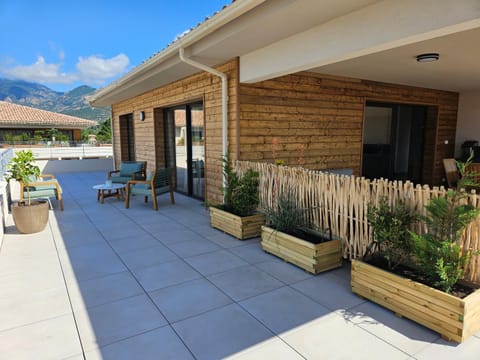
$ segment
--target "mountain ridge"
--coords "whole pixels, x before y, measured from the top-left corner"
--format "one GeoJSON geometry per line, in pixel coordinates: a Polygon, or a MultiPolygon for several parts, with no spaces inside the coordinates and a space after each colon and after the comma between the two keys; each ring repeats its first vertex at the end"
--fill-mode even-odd
{"type": "Polygon", "coordinates": [[[11,102],[17,104],[55,112],[87,119],[98,121],[103,121],[110,117],[110,107],[94,108],[89,105],[85,97],[94,93],[96,89],[86,85],[82,85],[65,92],[61,92],[55,91],[46,86],[37,83],[20,80],[13,80],[4,78],[0,78],[0,100],[11,102]]]}

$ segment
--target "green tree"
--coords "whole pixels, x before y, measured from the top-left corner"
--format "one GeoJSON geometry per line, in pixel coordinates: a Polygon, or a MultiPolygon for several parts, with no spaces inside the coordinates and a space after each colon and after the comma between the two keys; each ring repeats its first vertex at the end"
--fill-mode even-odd
{"type": "Polygon", "coordinates": [[[109,118],[99,124],[99,129],[97,134],[97,138],[99,141],[110,142],[111,142],[111,119],[109,118]]]}
{"type": "Polygon", "coordinates": [[[109,118],[99,123],[98,124],[89,128],[82,130],[82,139],[83,141],[87,141],[90,134],[96,135],[98,141],[105,142],[111,142],[111,119],[109,118]]]}

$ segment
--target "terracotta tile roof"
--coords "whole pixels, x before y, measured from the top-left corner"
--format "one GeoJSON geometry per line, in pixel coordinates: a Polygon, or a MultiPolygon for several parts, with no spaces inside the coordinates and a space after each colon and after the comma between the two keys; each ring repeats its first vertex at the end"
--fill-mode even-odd
{"type": "Polygon", "coordinates": [[[3,101],[0,101],[0,128],[48,128],[71,129],[84,129],[96,125],[97,122],[68,115],[47,111],[3,101]]]}

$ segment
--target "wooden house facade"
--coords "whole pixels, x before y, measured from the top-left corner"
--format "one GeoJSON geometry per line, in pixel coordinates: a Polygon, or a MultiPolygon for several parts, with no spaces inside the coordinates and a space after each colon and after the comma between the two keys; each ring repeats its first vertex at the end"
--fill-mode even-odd
{"type": "MultiPolygon", "coordinates": [[[[238,58],[217,67],[229,77],[228,147],[230,159],[269,162],[274,161],[274,156],[288,165],[301,165],[315,170],[351,169],[355,175],[362,175],[362,158],[363,130],[365,105],[370,101],[378,102],[421,105],[427,107],[429,120],[425,130],[425,141],[423,155],[423,183],[440,184],[443,176],[442,159],[453,154],[453,144],[445,146],[444,141],[455,137],[458,100],[458,93],[389,84],[357,79],[325,76],[315,73],[302,72],[252,84],[239,84],[239,73],[238,58]]],[[[134,158],[147,161],[150,169],[166,166],[165,110],[193,103],[201,103],[204,121],[205,151],[205,191],[207,199],[220,202],[220,189],[222,181],[221,156],[221,80],[205,71],[132,98],[112,105],[114,138],[120,140],[115,142],[114,148],[116,163],[129,159],[126,145],[129,140],[124,136],[126,119],[132,119],[133,133],[134,158]],[[144,121],[140,121],[137,115],[141,112],[145,113],[144,121]]]]}

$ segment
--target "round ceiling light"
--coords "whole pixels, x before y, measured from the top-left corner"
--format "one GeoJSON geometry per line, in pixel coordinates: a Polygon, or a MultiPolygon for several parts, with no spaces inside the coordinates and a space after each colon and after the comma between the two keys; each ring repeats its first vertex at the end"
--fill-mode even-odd
{"type": "Polygon", "coordinates": [[[426,54],[421,54],[416,56],[417,63],[418,62],[429,62],[438,61],[439,59],[439,54],[437,53],[424,53],[426,54]]]}

